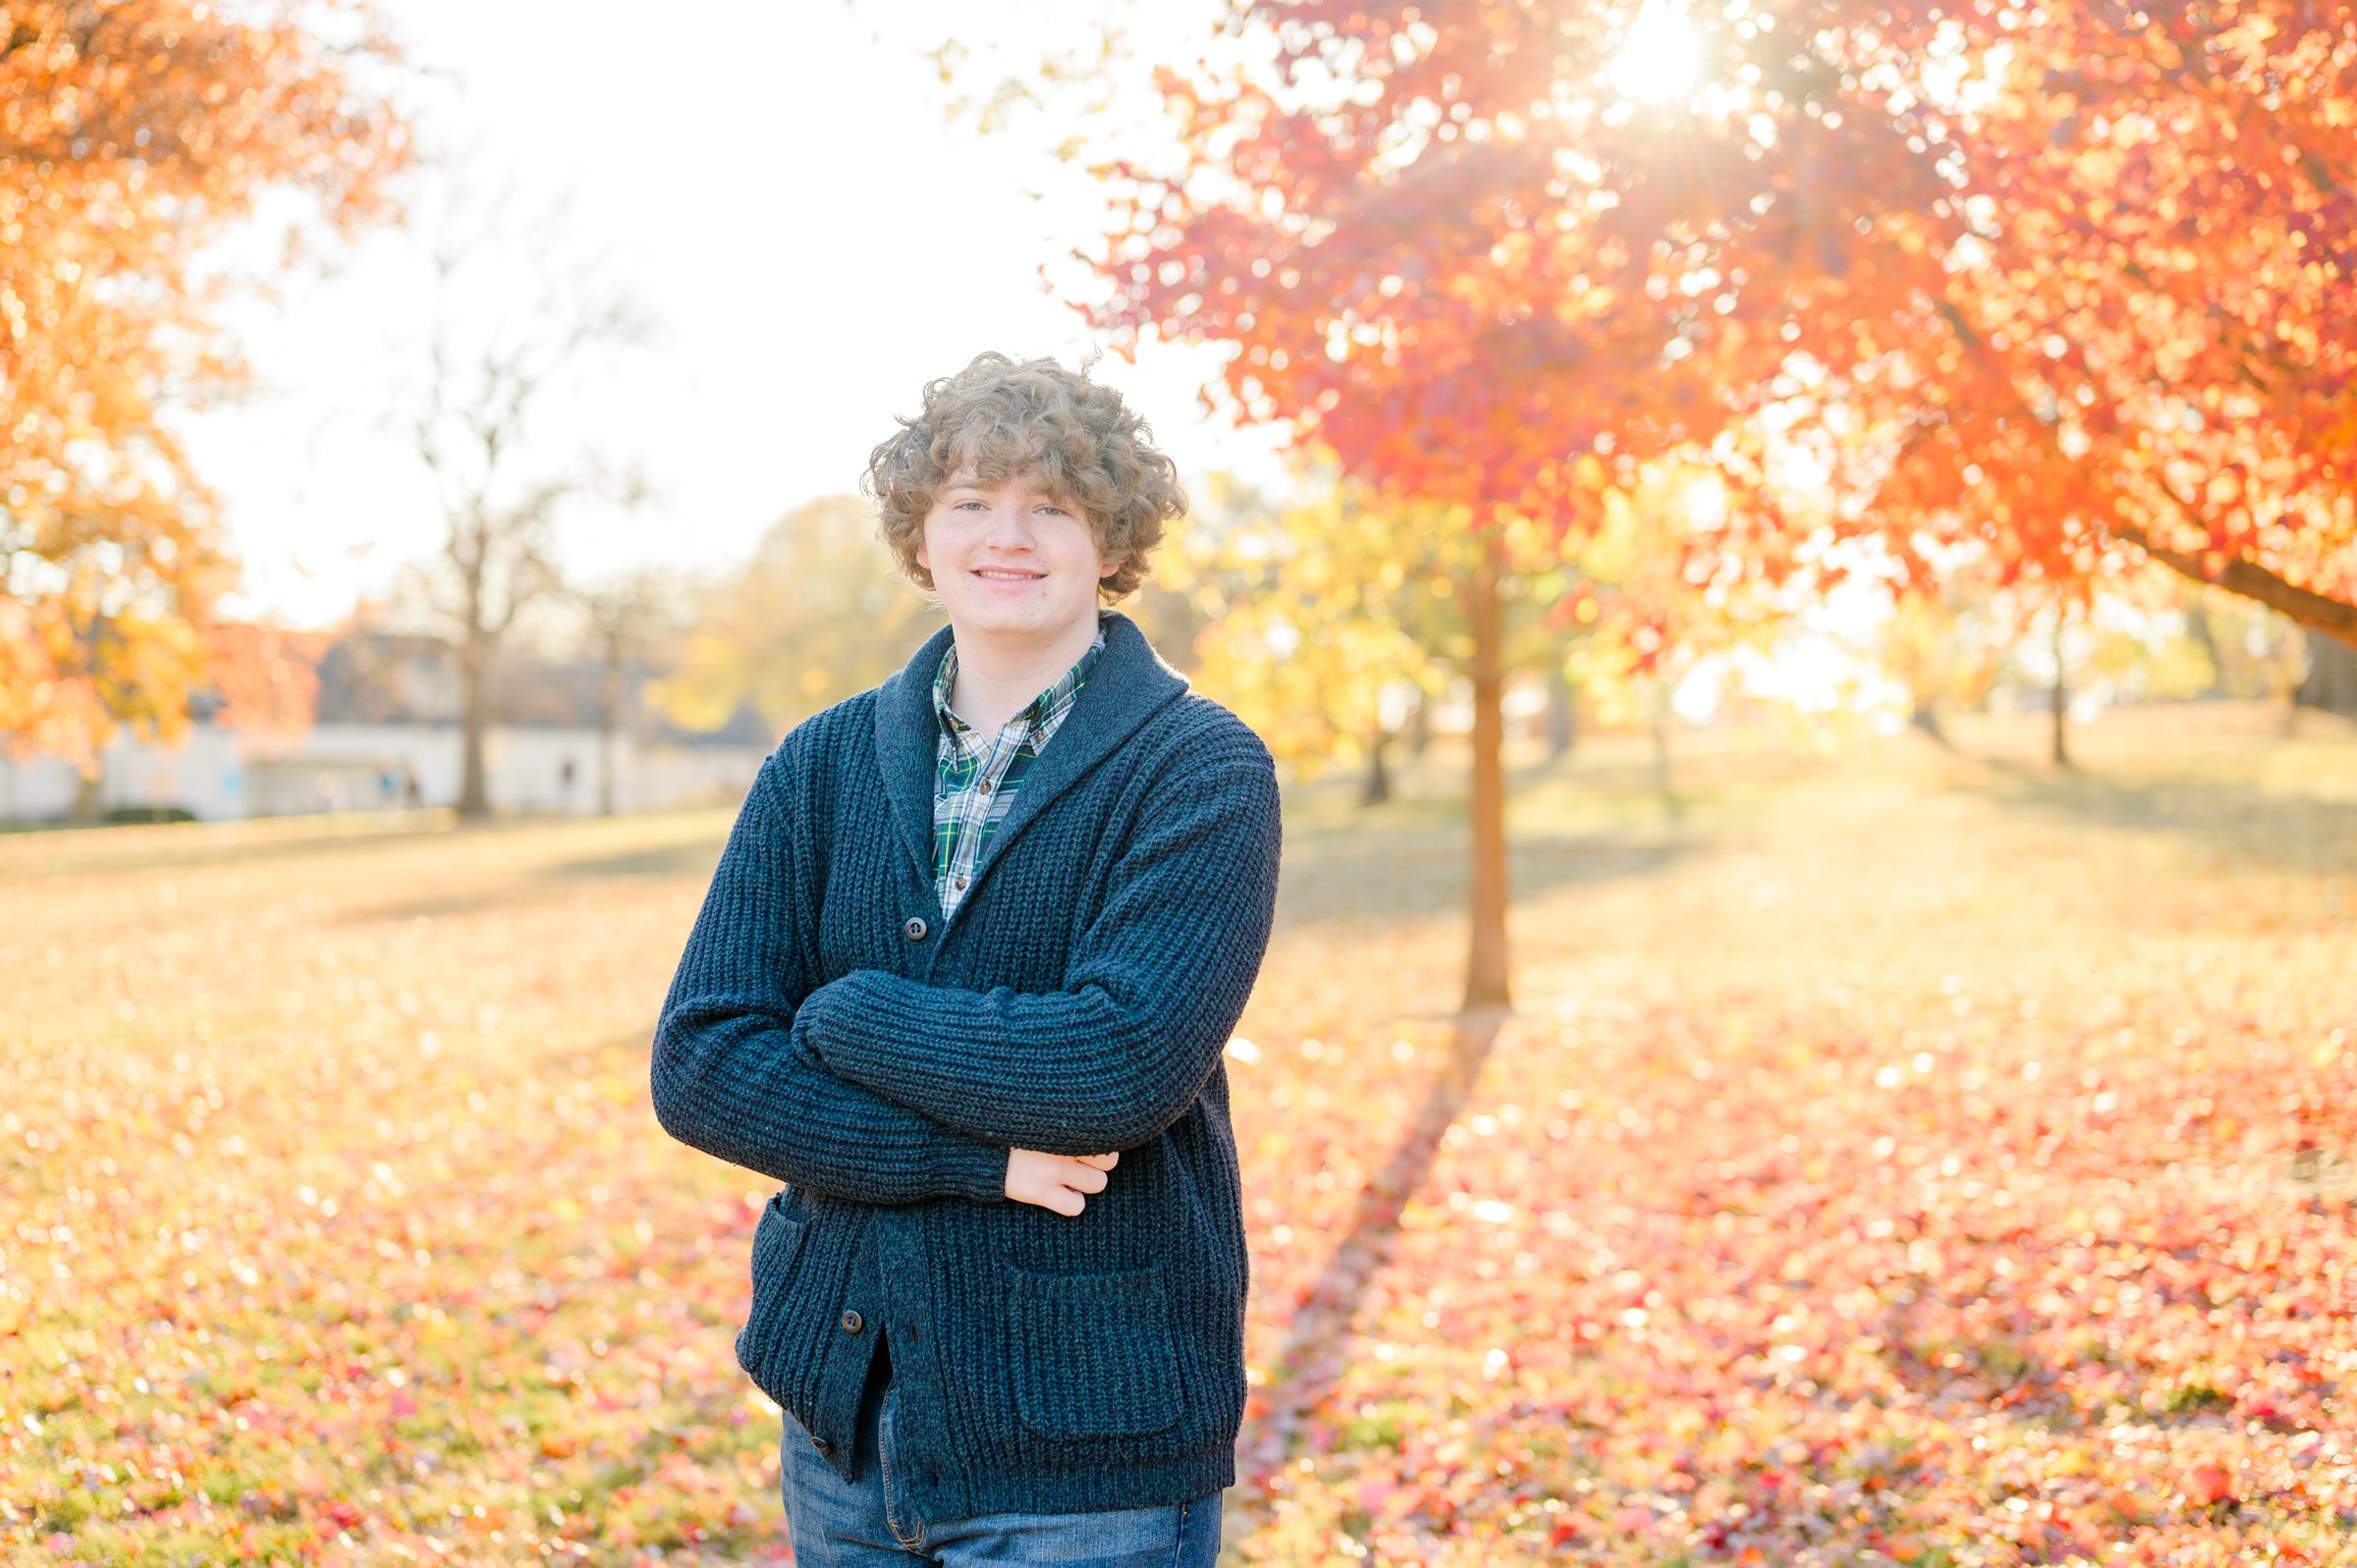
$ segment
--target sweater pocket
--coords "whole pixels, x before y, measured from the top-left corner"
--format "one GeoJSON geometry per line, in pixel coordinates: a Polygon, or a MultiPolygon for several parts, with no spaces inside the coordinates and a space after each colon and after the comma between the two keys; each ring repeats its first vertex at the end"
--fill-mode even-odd
{"type": "Polygon", "coordinates": [[[1017,1342],[1014,1378],[1017,1414],[1026,1426],[1050,1437],[1078,1438],[1144,1435],[1170,1428],[1181,1416],[1181,1387],[1160,1263],[1109,1274],[1046,1275],[1003,1265],[1017,1342]]]}
{"type": "Polygon", "coordinates": [[[766,1370],[781,1332],[792,1271],[801,1245],[807,1220],[790,1216],[788,1205],[794,1201],[792,1187],[775,1194],[763,1210],[752,1240],[750,1273],[752,1296],[747,1320],[734,1341],[739,1366],[775,1398],[776,1394],[766,1380],[766,1370]]]}

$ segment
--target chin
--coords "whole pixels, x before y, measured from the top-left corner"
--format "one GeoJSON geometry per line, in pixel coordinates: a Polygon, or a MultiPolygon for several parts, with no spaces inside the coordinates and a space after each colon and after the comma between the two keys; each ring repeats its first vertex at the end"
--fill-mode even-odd
{"type": "Polygon", "coordinates": [[[986,602],[952,607],[953,618],[973,629],[986,632],[1036,633],[1067,626],[1084,618],[1093,620],[1093,611],[1073,612],[1047,605],[1022,605],[993,604],[986,602]]]}

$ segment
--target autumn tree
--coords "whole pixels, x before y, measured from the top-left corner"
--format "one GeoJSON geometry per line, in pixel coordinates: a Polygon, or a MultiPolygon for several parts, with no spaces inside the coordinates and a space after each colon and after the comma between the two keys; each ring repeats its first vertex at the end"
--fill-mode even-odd
{"type": "Polygon", "coordinates": [[[358,4],[260,1],[229,8],[173,0],[16,0],[0,12],[0,736],[91,765],[117,724],[169,733],[181,727],[190,691],[245,645],[217,625],[216,601],[234,579],[211,498],[171,428],[170,413],[237,381],[241,367],[218,323],[222,289],[258,281],[223,273],[214,242],[249,223],[267,192],[296,192],[303,198],[290,240],[348,235],[390,210],[384,183],[408,158],[407,133],[382,91],[395,52],[358,4]]]}
{"type": "Polygon", "coordinates": [[[1479,674],[1484,652],[1469,588],[1486,560],[1497,563],[1495,655],[1499,690],[1521,675],[1569,686],[1571,672],[1611,695],[1659,697],[1645,712],[1656,741],[1667,799],[1667,694],[1676,673],[1774,622],[1753,584],[1727,590],[1688,579],[1678,541],[1692,527],[1715,520],[1720,482],[1709,468],[1659,462],[1641,467],[1627,487],[1603,486],[1595,526],[1574,536],[1513,514],[1485,537],[1464,508],[1391,500],[1322,464],[1305,466],[1290,497],[1229,508],[1214,527],[1190,519],[1165,571],[1186,586],[1211,622],[1198,640],[1200,683],[1241,712],[1281,755],[1366,758],[1368,804],[1389,794],[1385,756],[1409,702],[1428,702],[1479,674]]]}
{"type": "Polygon", "coordinates": [[[2072,603],[2147,562],[2260,602],[2330,636],[2357,638],[2348,426],[2331,410],[2349,375],[2347,256],[2338,245],[2352,171],[2350,135],[2323,105],[2348,102],[2357,67],[2323,11],[2293,3],[2138,10],[2095,3],[2025,13],[1987,4],[1942,10],[1765,6],[1689,24],[1697,90],[1642,113],[1663,135],[1718,145],[1733,130],[1757,178],[1731,162],[1621,173],[1617,184],[1707,190],[1709,278],[1729,285],[1692,336],[1692,358],[1718,367],[1730,412],[1809,443],[1850,502],[1845,527],[1873,530],[1915,589],[1939,588],[1935,557],[1976,559],[2003,585],[2036,582],[2072,603]]]}
{"type": "MultiPolygon", "coordinates": [[[[1521,526],[1572,541],[1598,524],[1608,489],[1633,480],[1639,462],[1712,438],[1727,422],[1691,353],[1674,350],[1695,292],[1643,288],[1651,235],[1683,217],[1655,205],[1609,213],[1586,225],[1551,222],[1556,149],[1601,126],[1597,103],[1554,124],[1559,59],[1550,50],[1543,81],[1515,62],[1522,104],[1501,132],[1459,100],[1479,45],[1398,8],[1238,7],[1233,27],[1272,29],[1280,46],[1275,74],[1166,71],[1161,85],[1180,123],[1178,154],[1157,165],[1120,158],[1104,164],[1122,221],[1098,260],[1112,295],[1091,312],[1102,327],[1234,344],[1225,394],[1243,416],[1279,420],[1331,450],[1353,478],[1402,502],[1458,510],[1469,546],[1461,580],[1473,702],[1472,862],[1466,1005],[1507,1000],[1502,729],[1508,531],[1521,526]]],[[[1758,469],[1757,435],[1738,432],[1713,454],[1730,475],[1758,469]]],[[[1603,136],[1646,156],[1655,144],[1614,126],[1603,136]]],[[[1720,525],[1733,526],[1771,505],[1765,493],[1754,507],[1729,507],[1720,525]]]]}
{"type": "Polygon", "coordinates": [[[742,705],[751,705],[779,735],[812,713],[888,677],[940,622],[939,611],[918,588],[899,575],[877,535],[874,508],[860,497],[846,495],[820,498],[792,510],[772,525],[745,566],[711,588],[695,611],[679,666],[657,688],[656,699],[675,720],[692,729],[717,729],[742,705]]]}
{"type": "Polygon", "coordinates": [[[1979,705],[1985,699],[1995,674],[1996,656],[1978,631],[1974,607],[1918,595],[1898,601],[1879,629],[1877,652],[1885,672],[1904,688],[1908,699],[1907,725],[1944,748],[1953,747],[1945,717],[1954,708],[1979,705]]]}
{"type": "Polygon", "coordinates": [[[1213,526],[1191,516],[1164,546],[1156,574],[1178,585],[1202,609],[1206,623],[1197,640],[1198,683],[1240,713],[1282,757],[1364,759],[1369,770],[1362,799],[1371,805],[1389,796],[1388,749],[1409,704],[1445,680],[1433,596],[1453,583],[1428,558],[1444,541],[1413,518],[1368,506],[1330,474],[1304,475],[1295,494],[1280,499],[1246,496],[1240,505],[1221,507],[1218,484],[1209,509],[1226,514],[1213,526]]]}
{"type": "MultiPolygon", "coordinates": [[[[1471,635],[1460,598],[1475,547],[1465,516],[1443,506],[1389,504],[1325,464],[1304,465],[1289,496],[1231,508],[1215,528],[1191,521],[1160,571],[1186,586],[1210,622],[1199,639],[1200,682],[1240,711],[1281,755],[1363,759],[1368,766],[1365,804],[1389,797],[1388,754],[1408,716],[1470,674],[1471,635]]],[[[1594,619],[1595,596],[1575,562],[1566,561],[1545,531],[1525,528],[1508,537],[1504,667],[1561,677],[1573,641],[1594,619]]]]}
{"type": "Polygon", "coordinates": [[[1674,782],[1672,743],[1676,695],[1685,680],[1713,661],[1732,673],[1742,652],[1763,653],[1785,627],[1798,594],[1743,572],[1726,570],[1724,562],[1688,548],[1696,538],[1707,538],[1723,519],[1727,489],[1709,464],[1690,459],[1663,459],[1640,464],[1626,481],[1604,488],[1600,520],[1582,539],[1577,561],[1587,588],[1572,608],[1594,621],[1595,635],[1580,649],[1576,662],[1599,714],[1608,723],[1638,721],[1651,740],[1655,791],[1672,816],[1684,809],[1674,782]]]}
{"type": "MultiPolygon", "coordinates": [[[[2290,0],[2222,6],[2068,6],[2042,13],[2035,27],[1977,6],[1922,39],[1912,75],[1928,78],[1937,48],[1981,79],[1955,90],[1961,128],[1952,137],[1955,195],[1926,216],[1947,286],[1903,319],[1935,331],[1937,370],[1894,398],[1863,400],[1883,421],[1904,421],[1884,497],[1893,515],[1994,518],[2002,552],[2085,572],[2107,539],[2186,577],[2246,596],[2324,633],[2357,644],[2357,430],[2341,408],[2357,358],[2351,217],[2357,202],[2357,62],[2342,14],[2290,0]]],[[[1860,76],[1848,89],[1870,113],[1890,114],[1894,99],[1860,76]]]]}

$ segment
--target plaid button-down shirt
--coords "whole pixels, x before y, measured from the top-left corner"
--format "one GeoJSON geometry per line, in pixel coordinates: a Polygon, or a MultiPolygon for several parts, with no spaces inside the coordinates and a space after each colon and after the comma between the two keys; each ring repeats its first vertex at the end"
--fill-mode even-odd
{"type": "Polygon", "coordinates": [[[1097,633],[1090,646],[1067,673],[1001,727],[995,736],[986,736],[958,717],[950,704],[958,670],[956,642],[945,651],[933,687],[934,709],[940,725],[934,793],[934,868],[937,895],[946,922],[956,913],[989,838],[1007,811],[1027,769],[1062,723],[1105,646],[1105,612],[1100,608],[1097,633]]]}

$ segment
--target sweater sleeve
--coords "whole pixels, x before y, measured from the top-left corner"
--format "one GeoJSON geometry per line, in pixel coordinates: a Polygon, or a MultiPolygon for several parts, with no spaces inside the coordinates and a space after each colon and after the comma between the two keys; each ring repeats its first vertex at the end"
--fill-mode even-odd
{"type": "Polygon", "coordinates": [[[886,1206],[953,1195],[982,1202],[1003,1201],[1009,1150],[970,1136],[830,1072],[810,1048],[802,1003],[813,980],[814,919],[797,864],[788,762],[783,747],[763,765],[731,833],[663,1006],[652,1046],[651,1094],[658,1121],[670,1135],[700,1150],[780,1180],[855,1201],[886,1206]]]}
{"type": "Polygon", "coordinates": [[[1068,1155],[1108,1153],[1146,1144],[1185,1113],[1214,1070],[1251,991],[1271,935],[1281,843],[1280,796],[1269,754],[1257,752],[1190,768],[1161,787],[1120,858],[1105,906],[1081,936],[1063,991],[1038,993],[933,986],[873,969],[853,970],[813,991],[802,1011],[813,1047],[831,1069],[899,1103],[997,1144],[1068,1155]]]}

